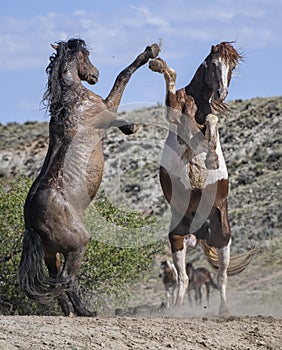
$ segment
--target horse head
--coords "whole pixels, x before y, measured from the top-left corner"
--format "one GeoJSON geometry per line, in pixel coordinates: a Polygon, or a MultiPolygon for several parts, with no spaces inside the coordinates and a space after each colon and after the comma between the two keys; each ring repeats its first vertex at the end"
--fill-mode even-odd
{"type": "Polygon", "coordinates": [[[211,100],[218,102],[223,102],[226,97],[228,93],[228,89],[230,82],[233,70],[238,66],[239,61],[242,57],[234,48],[229,42],[223,42],[217,45],[212,45],[211,50],[209,54],[206,58],[203,63],[204,71],[204,79],[205,83],[211,92],[211,100]]]}
{"type": "Polygon", "coordinates": [[[78,74],[79,79],[87,82],[92,85],[97,83],[99,75],[99,71],[91,62],[89,58],[89,52],[83,39],[70,39],[66,42],[60,42],[56,44],[51,44],[52,48],[54,48],[57,52],[57,57],[64,57],[66,64],[65,71],[68,71],[69,67],[73,67],[72,61],[73,62],[78,74]]]}

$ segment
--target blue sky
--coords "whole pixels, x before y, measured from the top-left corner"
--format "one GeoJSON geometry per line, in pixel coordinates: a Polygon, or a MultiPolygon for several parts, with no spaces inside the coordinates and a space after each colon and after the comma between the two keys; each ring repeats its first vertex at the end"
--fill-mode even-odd
{"type": "MultiPolygon", "coordinates": [[[[1,44],[0,63],[1,106],[0,119],[1,123],[14,122],[24,122],[28,120],[48,121],[48,115],[41,109],[40,104],[47,80],[45,69],[53,52],[50,43],[79,36],[85,40],[91,49],[90,59],[100,71],[100,81],[94,86],[88,87],[103,97],[107,95],[118,73],[126,66],[148,45],[161,39],[162,43],[161,55],[178,74],[177,83],[178,88],[185,86],[191,79],[196,69],[209,52],[211,45],[224,41],[236,40],[235,48],[244,52],[245,61],[240,67],[231,83],[228,100],[258,97],[278,96],[282,94],[282,69],[281,65],[282,53],[282,7],[281,0],[196,0],[176,0],[172,1],[160,0],[123,1],[63,0],[40,1],[36,0],[16,1],[0,1],[0,40],[1,44]]],[[[159,75],[150,71],[147,66],[136,72],[126,89],[122,102],[122,109],[148,104],[163,103],[165,91],[164,79],[159,75]]]]}

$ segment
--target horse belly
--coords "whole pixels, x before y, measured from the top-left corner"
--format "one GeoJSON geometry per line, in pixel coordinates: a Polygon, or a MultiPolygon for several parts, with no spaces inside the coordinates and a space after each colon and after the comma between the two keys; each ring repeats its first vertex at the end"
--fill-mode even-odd
{"type": "Polygon", "coordinates": [[[89,142],[87,144],[78,139],[73,142],[65,159],[63,179],[64,177],[64,189],[66,193],[68,201],[83,209],[91,202],[98,190],[102,180],[104,165],[104,159],[101,139],[97,138],[97,143],[89,142]]]}

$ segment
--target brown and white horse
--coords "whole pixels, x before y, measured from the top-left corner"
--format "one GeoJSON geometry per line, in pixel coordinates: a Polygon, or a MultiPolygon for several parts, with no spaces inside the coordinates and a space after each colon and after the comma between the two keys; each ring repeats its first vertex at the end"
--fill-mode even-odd
{"type": "Polygon", "coordinates": [[[164,195],[171,208],[171,220],[169,234],[173,261],[178,273],[178,293],[176,305],[182,305],[189,281],[186,271],[185,261],[187,248],[195,246],[199,240],[203,247],[207,259],[218,272],[217,281],[221,297],[219,315],[229,314],[226,295],[227,275],[236,274],[244,270],[254,255],[252,251],[230,261],[230,254],[231,236],[227,213],[228,175],[220,143],[217,127],[218,118],[214,113],[223,112],[226,108],[223,102],[227,95],[233,69],[237,66],[242,57],[230,43],[224,42],[212,47],[209,54],[197,70],[191,82],[187,86],[176,91],[176,73],[160,57],[149,62],[150,69],[163,74],[166,82],[166,96],[167,118],[169,122],[169,130],[163,151],[160,168],[160,181],[164,195]]]}

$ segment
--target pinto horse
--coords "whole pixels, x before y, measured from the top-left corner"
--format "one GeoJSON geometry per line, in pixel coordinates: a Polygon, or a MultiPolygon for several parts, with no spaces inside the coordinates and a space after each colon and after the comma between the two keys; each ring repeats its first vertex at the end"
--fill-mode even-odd
{"type": "Polygon", "coordinates": [[[162,278],[162,281],[164,285],[166,293],[166,307],[169,308],[171,304],[174,304],[176,293],[178,281],[177,271],[173,263],[168,260],[161,261],[159,277],[162,278]]]}
{"type": "Polygon", "coordinates": [[[171,220],[169,234],[173,261],[178,273],[178,293],[176,305],[181,305],[189,282],[185,267],[186,252],[188,247],[193,247],[200,241],[207,259],[217,271],[217,281],[221,298],[219,315],[229,314],[226,295],[227,275],[236,274],[244,270],[256,252],[253,250],[230,260],[230,253],[231,237],[227,211],[228,181],[228,174],[220,144],[217,126],[218,118],[215,114],[219,112],[224,112],[226,108],[223,102],[227,95],[232,73],[240,61],[242,57],[229,42],[223,42],[217,45],[212,46],[209,54],[198,68],[192,80],[187,86],[176,91],[176,73],[160,57],[149,62],[150,69],[163,74],[166,82],[166,116],[169,122],[169,130],[163,151],[160,168],[160,182],[165,197],[171,207],[171,220]]]}
{"type": "Polygon", "coordinates": [[[104,163],[102,141],[105,129],[112,126],[118,127],[124,134],[132,134],[137,130],[136,125],[117,119],[117,110],[124,90],[131,76],[138,68],[147,63],[150,58],[155,58],[160,50],[157,44],[148,47],[126,68],[119,74],[108,96],[104,99],[83,86],[81,80],[94,85],[98,80],[99,73],[89,59],[89,52],[84,41],[80,39],[71,39],[66,42],[59,42],[51,47],[57,51],[50,58],[50,62],[46,70],[48,77],[47,89],[42,100],[47,102],[51,117],[49,127],[49,147],[40,173],[32,185],[25,202],[24,210],[25,226],[22,255],[18,271],[18,278],[19,284],[28,297],[39,303],[45,304],[57,298],[64,315],[75,314],[79,316],[89,316],[96,315],[85,308],[78,294],[76,277],[89,241],[90,237],[83,222],[83,211],[95,196],[101,183],[104,163]],[[43,260],[48,268],[49,276],[44,272],[43,260]],[[63,268],[60,267],[60,256],[64,258],[63,268]]]}

